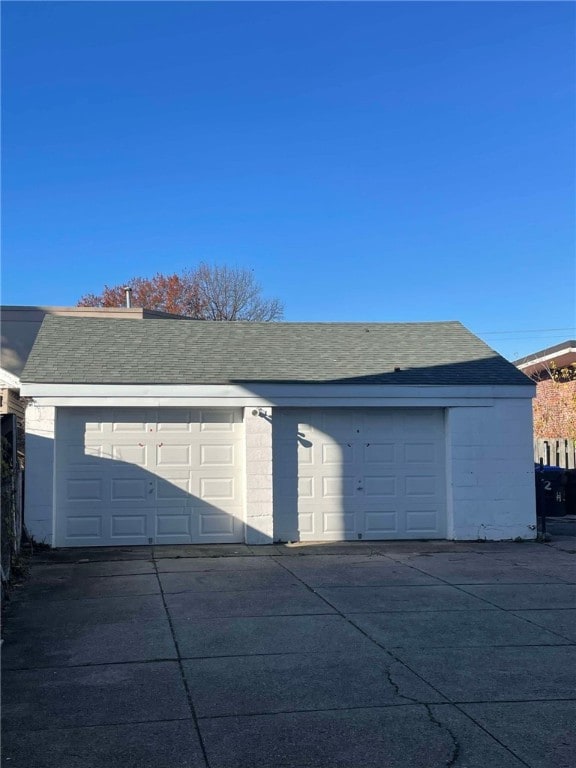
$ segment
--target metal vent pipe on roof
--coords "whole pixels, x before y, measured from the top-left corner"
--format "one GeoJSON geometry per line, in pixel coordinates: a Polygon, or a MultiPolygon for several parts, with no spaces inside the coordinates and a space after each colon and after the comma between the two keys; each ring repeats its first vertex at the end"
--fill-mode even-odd
{"type": "Polygon", "coordinates": [[[132,289],[129,286],[125,286],[127,287],[124,287],[125,297],[125,302],[126,308],[131,308],[132,305],[131,300],[132,289]]]}

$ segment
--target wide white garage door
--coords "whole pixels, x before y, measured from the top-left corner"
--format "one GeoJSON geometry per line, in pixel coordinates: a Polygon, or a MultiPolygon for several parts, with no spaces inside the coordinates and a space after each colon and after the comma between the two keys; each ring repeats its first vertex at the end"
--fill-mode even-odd
{"type": "Polygon", "coordinates": [[[240,542],[244,537],[243,512],[243,424],[240,410],[220,409],[59,409],[57,427],[56,484],[56,546],[96,546],[138,544],[240,542]]]}
{"type": "Polygon", "coordinates": [[[284,411],[275,414],[275,436],[278,441],[275,451],[275,486],[278,517],[276,528],[277,538],[295,538],[303,541],[328,540],[446,538],[446,518],[444,415],[442,409],[414,409],[340,409],[284,411]]]}

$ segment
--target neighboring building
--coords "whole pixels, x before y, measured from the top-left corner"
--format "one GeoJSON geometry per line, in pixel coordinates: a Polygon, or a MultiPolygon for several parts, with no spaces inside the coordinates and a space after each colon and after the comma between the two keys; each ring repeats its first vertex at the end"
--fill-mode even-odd
{"type": "Polygon", "coordinates": [[[551,379],[553,370],[560,370],[572,366],[576,366],[576,340],[568,340],[559,344],[544,349],[514,361],[514,365],[534,381],[541,381],[551,379]]]}
{"type": "Polygon", "coordinates": [[[0,414],[15,414],[19,428],[23,432],[25,407],[25,403],[20,397],[20,376],[45,316],[68,316],[88,318],[127,319],[146,319],[179,318],[179,316],[140,308],[49,307],[24,306],[1,306],[0,311],[0,328],[1,334],[0,357],[0,414]]]}
{"type": "Polygon", "coordinates": [[[535,398],[533,402],[534,436],[534,460],[545,464],[573,469],[576,464],[576,340],[569,340],[539,351],[515,361],[515,365],[537,383],[535,398]]]}
{"type": "Polygon", "coordinates": [[[14,415],[16,422],[16,429],[21,436],[19,448],[20,457],[22,455],[23,445],[25,401],[21,399],[19,392],[20,386],[20,380],[8,371],[0,368],[0,414],[2,417],[10,415],[14,415]]]}
{"type": "Polygon", "coordinates": [[[278,541],[326,541],[371,539],[528,539],[536,537],[531,407],[535,384],[459,323],[368,324],[268,323],[150,320],[143,324],[69,317],[46,317],[23,373],[22,394],[33,399],[27,413],[27,527],[35,538],[57,546],[239,542],[262,544],[278,541]]]}

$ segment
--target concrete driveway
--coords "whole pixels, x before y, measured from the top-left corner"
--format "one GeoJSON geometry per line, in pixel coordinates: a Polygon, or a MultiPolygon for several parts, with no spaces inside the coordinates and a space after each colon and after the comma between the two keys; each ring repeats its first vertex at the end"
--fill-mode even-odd
{"type": "Polygon", "coordinates": [[[56,551],[35,555],[30,580],[17,591],[6,612],[3,653],[3,765],[21,768],[435,768],[440,765],[461,768],[572,768],[576,763],[575,715],[576,679],[576,541],[569,537],[547,544],[362,543],[346,545],[251,548],[243,546],[163,547],[56,551]]]}

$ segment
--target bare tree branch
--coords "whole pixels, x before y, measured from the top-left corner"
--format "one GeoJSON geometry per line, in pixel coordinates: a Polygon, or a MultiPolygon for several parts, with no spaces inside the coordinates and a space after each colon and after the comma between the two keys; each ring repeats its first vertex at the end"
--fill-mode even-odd
{"type": "Polygon", "coordinates": [[[165,275],[159,273],[151,278],[136,277],[126,283],[116,286],[105,286],[101,294],[87,294],[80,299],[79,306],[122,307],[125,301],[124,285],[131,285],[133,293],[132,298],[135,306],[188,316],[197,319],[225,320],[232,321],[238,320],[264,322],[281,320],[283,316],[283,305],[277,298],[267,299],[262,297],[262,289],[251,270],[234,267],[217,266],[201,263],[197,268],[179,274],[165,275]]]}

